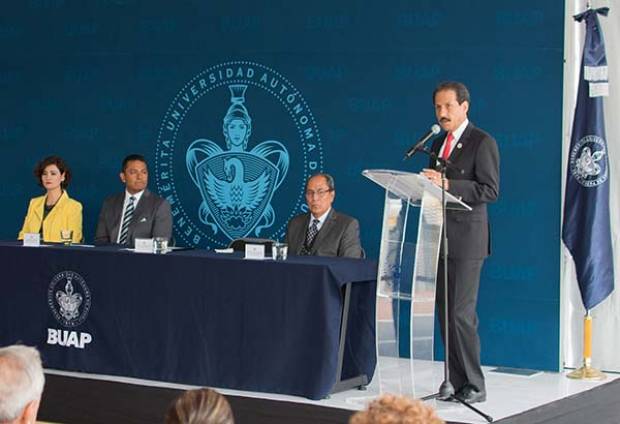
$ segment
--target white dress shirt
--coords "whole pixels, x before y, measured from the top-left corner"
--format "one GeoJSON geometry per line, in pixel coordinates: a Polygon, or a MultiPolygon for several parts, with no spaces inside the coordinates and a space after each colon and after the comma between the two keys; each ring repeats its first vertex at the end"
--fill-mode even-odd
{"type": "MultiPolygon", "coordinates": [[[[449,154],[452,154],[453,151],[458,144],[461,137],[464,131],[469,123],[468,119],[465,119],[463,123],[452,133],[453,137],[454,137],[451,143],[450,150],[449,154]]],[[[443,151],[444,152],[445,145],[447,138],[447,134],[440,150],[439,157],[442,158],[444,157],[443,151]]]]}
{"type": "Polygon", "coordinates": [[[328,215],[331,210],[331,208],[318,218],[315,218],[310,212],[311,218],[309,221],[308,228],[310,228],[314,219],[318,219],[319,221],[317,224],[317,230],[320,230],[324,223],[328,215]]]}

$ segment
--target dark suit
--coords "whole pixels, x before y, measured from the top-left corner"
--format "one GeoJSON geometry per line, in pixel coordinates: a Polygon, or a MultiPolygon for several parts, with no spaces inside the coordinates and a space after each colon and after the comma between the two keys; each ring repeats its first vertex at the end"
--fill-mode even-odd
{"type": "MultiPolygon", "coordinates": [[[[484,260],[490,253],[491,249],[489,225],[486,204],[496,200],[499,193],[499,154],[496,142],[490,135],[469,123],[448,159],[464,173],[448,168],[445,175],[449,181],[449,192],[458,197],[474,209],[470,212],[449,210],[446,214],[448,246],[448,291],[450,339],[449,347],[450,368],[450,380],[456,390],[469,383],[481,391],[485,390],[484,378],[480,365],[480,343],[477,330],[478,320],[476,310],[480,273],[484,260]]],[[[444,299],[443,253],[439,263],[437,277],[437,302],[443,338],[444,299]]],[[[440,138],[432,144],[432,151],[438,154],[445,138],[440,138]]],[[[435,160],[431,160],[431,168],[436,168],[435,160]]]]}
{"type": "MultiPolygon", "coordinates": [[[[136,238],[167,237],[170,241],[172,233],[172,220],[170,204],[164,199],[146,189],[143,193],[134,211],[128,230],[128,245],[133,246],[136,238]]],[[[95,244],[117,243],[118,236],[125,196],[125,192],[108,197],[104,202],[101,209],[95,235],[95,244]]]]}
{"type": "MultiPolygon", "coordinates": [[[[362,250],[359,235],[359,224],[357,220],[351,217],[336,211],[332,208],[309,249],[309,254],[319,256],[336,256],[358,258],[362,257],[362,250]]],[[[304,246],[309,225],[311,214],[307,213],[296,216],[288,222],[286,238],[290,254],[300,255],[304,246]]]]}

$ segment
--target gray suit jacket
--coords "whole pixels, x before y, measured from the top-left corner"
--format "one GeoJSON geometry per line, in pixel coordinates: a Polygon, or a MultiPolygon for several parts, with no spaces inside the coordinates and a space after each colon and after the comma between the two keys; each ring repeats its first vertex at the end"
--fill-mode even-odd
{"type": "MultiPolygon", "coordinates": [[[[172,220],[170,204],[164,199],[146,189],[142,195],[135,209],[128,231],[128,244],[133,247],[135,238],[167,237],[170,241],[172,234],[172,220]]],[[[101,209],[96,230],[95,244],[116,243],[118,235],[125,194],[124,192],[109,197],[105,200],[101,209]]]]}
{"type": "MultiPolygon", "coordinates": [[[[351,217],[336,211],[332,208],[323,225],[318,233],[310,250],[310,255],[323,256],[336,256],[358,258],[362,257],[362,249],[359,234],[359,224],[357,220],[351,217]]],[[[310,213],[295,216],[288,224],[286,238],[290,253],[296,255],[301,253],[306,237],[311,215],[310,213]]]]}

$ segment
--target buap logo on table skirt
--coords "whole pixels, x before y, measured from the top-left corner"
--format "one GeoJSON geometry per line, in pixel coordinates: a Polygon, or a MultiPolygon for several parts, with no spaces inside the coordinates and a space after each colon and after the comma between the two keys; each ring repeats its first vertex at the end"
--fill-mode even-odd
{"type": "MultiPolygon", "coordinates": [[[[53,277],[48,288],[47,297],[48,305],[54,317],[62,326],[72,328],[76,327],[84,323],[89,313],[91,305],[91,293],[83,277],[79,274],[73,271],[62,271],[53,277]]],[[[88,333],[68,330],[48,328],[47,340],[47,344],[71,347],[83,348],[92,341],[92,336],[88,333]]]]}

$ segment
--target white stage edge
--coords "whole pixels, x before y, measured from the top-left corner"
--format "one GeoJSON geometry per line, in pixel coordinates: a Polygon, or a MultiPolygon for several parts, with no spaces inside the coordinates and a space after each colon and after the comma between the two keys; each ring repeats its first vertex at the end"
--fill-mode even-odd
{"type": "MultiPolygon", "coordinates": [[[[485,373],[487,388],[487,402],[474,404],[475,406],[493,417],[495,421],[521,413],[591,389],[620,377],[618,374],[607,374],[607,379],[599,382],[593,382],[570,379],[566,377],[568,371],[560,373],[544,372],[528,377],[510,374],[491,372],[496,367],[482,367],[485,373]]],[[[363,409],[366,403],[380,395],[378,379],[374,378],[365,391],[351,390],[335,394],[326,399],[314,401],[302,397],[216,388],[220,392],[227,395],[267,399],[287,402],[311,404],[327,407],[355,410],[363,409]]],[[[419,397],[431,393],[440,385],[443,379],[443,362],[426,362],[415,366],[417,375],[415,386],[415,390],[419,397]]],[[[45,373],[78,378],[84,378],[117,382],[136,385],[184,390],[196,388],[195,386],[104,375],[79,373],[47,369],[45,373]]],[[[483,419],[467,408],[457,403],[438,401],[430,401],[443,420],[467,423],[486,423],[483,419]]],[[[399,393],[398,379],[395,379],[395,384],[390,392],[399,393]]],[[[402,360],[403,367],[408,367],[408,361],[402,360]]]]}

